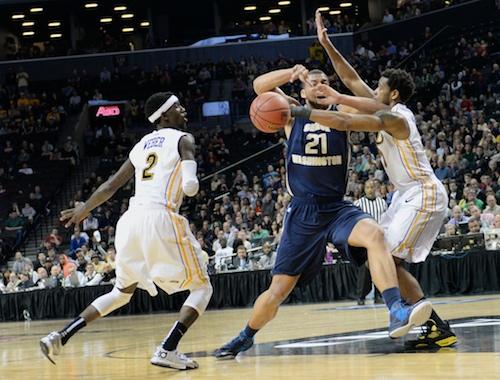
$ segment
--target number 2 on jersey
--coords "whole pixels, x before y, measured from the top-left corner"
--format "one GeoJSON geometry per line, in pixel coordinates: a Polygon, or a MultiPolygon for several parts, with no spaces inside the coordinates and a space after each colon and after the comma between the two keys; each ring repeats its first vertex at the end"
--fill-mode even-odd
{"type": "Polygon", "coordinates": [[[150,172],[157,163],[158,159],[157,155],[154,153],[152,153],[147,156],[146,161],[147,166],[146,167],[143,171],[142,178],[143,182],[145,180],[152,180],[155,174],[150,172]]]}
{"type": "Polygon", "coordinates": [[[307,143],[305,146],[305,154],[319,154],[318,146],[320,145],[321,154],[327,154],[327,149],[328,147],[327,142],[328,142],[326,133],[317,134],[315,133],[308,133],[306,136],[307,143]]]}

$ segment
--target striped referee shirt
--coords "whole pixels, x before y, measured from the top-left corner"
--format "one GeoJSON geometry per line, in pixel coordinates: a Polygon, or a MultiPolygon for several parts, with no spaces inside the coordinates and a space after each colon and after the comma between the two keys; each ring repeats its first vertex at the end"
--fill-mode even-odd
{"type": "Polygon", "coordinates": [[[381,217],[383,213],[387,210],[387,204],[385,200],[381,197],[377,197],[373,199],[369,199],[365,196],[354,202],[354,204],[360,208],[364,212],[371,215],[377,222],[380,222],[381,217]]]}

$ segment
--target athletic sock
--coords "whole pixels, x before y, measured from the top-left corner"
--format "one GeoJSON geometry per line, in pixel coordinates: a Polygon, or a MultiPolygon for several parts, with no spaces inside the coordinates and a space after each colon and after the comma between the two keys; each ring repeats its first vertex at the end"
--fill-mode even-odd
{"type": "Polygon", "coordinates": [[[433,308],[431,315],[429,319],[433,321],[439,328],[443,328],[448,329],[448,325],[441,319],[435,311],[433,308]]]}
{"type": "Polygon", "coordinates": [[[76,318],[66,326],[59,332],[62,338],[62,345],[64,346],[71,337],[77,332],[81,329],[87,325],[86,321],[81,317],[77,317],[79,318],[76,318]]]}
{"type": "Polygon", "coordinates": [[[248,325],[244,328],[243,333],[243,334],[252,339],[259,330],[253,329],[248,325]]]}
{"type": "Polygon", "coordinates": [[[178,321],[176,321],[174,325],[164,340],[162,344],[163,349],[168,351],[172,351],[176,349],[182,336],[186,333],[188,329],[185,325],[178,321]]]}
{"type": "MultiPolygon", "coordinates": [[[[429,316],[429,320],[432,320],[438,327],[447,329],[448,328],[449,328],[447,324],[440,318],[434,309],[433,309],[430,318],[429,316]]],[[[418,301],[419,302],[426,299],[425,296],[418,301]]]]}
{"type": "Polygon", "coordinates": [[[395,287],[387,289],[386,290],[382,292],[382,296],[389,310],[390,310],[393,305],[394,304],[399,301],[401,301],[401,296],[400,291],[398,287],[395,287]]]}

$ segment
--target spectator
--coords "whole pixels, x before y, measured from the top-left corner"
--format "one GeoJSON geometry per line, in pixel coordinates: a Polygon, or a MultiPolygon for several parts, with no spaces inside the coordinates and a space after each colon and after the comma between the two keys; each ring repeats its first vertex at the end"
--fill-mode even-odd
{"type": "Polygon", "coordinates": [[[86,269],[86,271],[84,275],[85,279],[85,284],[86,286],[90,286],[99,285],[102,279],[102,275],[96,271],[93,263],[88,263],[86,269]]]}
{"type": "Polygon", "coordinates": [[[88,217],[83,221],[83,230],[88,233],[91,233],[99,228],[99,223],[97,218],[96,218],[91,212],[88,217]]]}
{"type": "Polygon", "coordinates": [[[436,177],[440,180],[442,181],[449,178],[450,176],[450,171],[446,164],[445,160],[442,157],[438,159],[438,166],[435,171],[436,177]]]}
{"type": "Polygon", "coordinates": [[[60,255],[59,258],[59,262],[62,269],[64,279],[65,278],[67,278],[70,274],[72,269],[76,269],[76,265],[65,255],[60,255]]]}
{"type": "Polygon", "coordinates": [[[233,258],[232,262],[232,266],[238,270],[250,270],[251,268],[250,260],[249,260],[246,248],[242,245],[239,245],[237,249],[237,256],[233,258]]]}
{"type": "Polygon", "coordinates": [[[107,264],[103,261],[101,261],[99,256],[97,253],[93,253],[91,256],[91,261],[93,265],[95,270],[99,273],[103,273],[105,264],[107,264]]]}
{"type": "Polygon", "coordinates": [[[26,201],[25,205],[22,210],[22,215],[26,218],[31,222],[32,222],[34,217],[36,214],[36,212],[34,208],[27,202],[26,201]]]}
{"type": "Polygon", "coordinates": [[[46,261],[46,256],[43,252],[39,252],[37,255],[37,258],[33,264],[34,270],[38,270],[41,267],[43,267],[46,261]]]}
{"type": "Polygon", "coordinates": [[[464,215],[461,207],[459,206],[454,206],[452,212],[452,217],[449,221],[448,224],[458,227],[459,225],[468,223],[469,219],[468,217],[464,215]]]}
{"type": "Polygon", "coordinates": [[[269,242],[265,242],[262,247],[262,254],[259,259],[258,263],[258,267],[262,269],[270,269],[274,266],[276,258],[276,253],[272,248],[271,244],[269,242]]]}
{"type": "Polygon", "coordinates": [[[257,242],[262,242],[263,239],[267,239],[269,236],[269,231],[265,229],[263,229],[260,223],[256,223],[252,232],[251,233],[251,240],[254,245],[257,242]]]}
{"type": "Polygon", "coordinates": [[[386,24],[394,22],[394,16],[390,13],[389,9],[385,9],[384,11],[384,15],[382,21],[382,23],[386,24]]]}
{"type": "Polygon", "coordinates": [[[481,224],[480,220],[474,217],[471,217],[468,222],[469,234],[476,234],[481,232],[481,224]]]}
{"type": "Polygon", "coordinates": [[[43,267],[39,267],[37,270],[38,279],[37,280],[35,284],[35,286],[37,286],[42,289],[47,287],[48,274],[46,269],[43,267]]]}
{"type": "Polygon", "coordinates": [[[218,249],[215,253],[215,266],[216,270],[223,270],[226,265],[227,259],[231,258],[233,255],[233,250],[232,248],[227,246],[227,242],[226,238],[223,237],[219,240],[221,248],[218,249]]]}
{"type": "Polygon", "coordinates": [[[64,278],[60,267],[59,264],[56,264],[51,267],[50,272],[51,273],[47,281],[46,282],[47,288],[55,288],[61,286],[62,282],[64,278]]]}
{"type": "Polygon", "coordinates": [[[59,233],[58,229],[53,228],[51,232],[44,240],[44,241],[49,243],[56,247],[58,247],[60,246],[62,242],[62,238],[59,233]]]}
{"type": "Polygon", "coordinates": [[[20,274],[20,281],[18,285],[18,290],[26,290],[35,286],[35,285],[31,279],[29,274],[25,272],[24,272],[20,274]]]}
{"type": "Polygon", "coordinates": [[[79,228],[75,227],[74,235],[71,237],[70,246],[70,252],[72,257],[74,257],[76,250],[76,249],[80,248],[88,243],[88,234],[86,238],[85,237],[80,231],[79,228]]]}
{"type": "Polygon", "coordinates": [[[32,265],[31,260],[27,258],[25,258],[19,250],[15,254],[15,261],[13,265],[12,271],[17,274],[23,273],[27,271],[28,270],[28,266],[32,265]]]}
{"type": "Polygon", "coordinates": [[[5,236],[11,238],[15,240],[14,247],[20,246],[23,236],[24,222],[17,212],[10,212],[7,220],[5,223],[5,236]]]}
{"type": "Polygon", "coordinates": [[[85,277],[83,273],[77,270],[75,266],[74,266],[69,269],[69,273],[67,277],[66,276],[62,282],[62,286],[65,287],[78,287],[85,286],[87,282],[85,277]]]}
{"type": "Polygon", "coordinates": [[[16,292],[20,283],[20,280],[15,272],[12,272],[9,277],[9,282],[7,283],[5,291],[8,292],[16,292]]]}
{"type": "Polygon", "coordinates": [[[483,213],[487,213],[495,215],[499,215],[500,213],[500,207],[497,203],[495,195],[491,194],[487,196],[486,201],[487,205],[483,213]]]}

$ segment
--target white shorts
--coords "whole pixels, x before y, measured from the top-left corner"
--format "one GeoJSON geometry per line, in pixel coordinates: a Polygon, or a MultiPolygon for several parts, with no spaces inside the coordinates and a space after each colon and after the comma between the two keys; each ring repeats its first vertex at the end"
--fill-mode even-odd
{"type": "Polygon", "coordinates": [[[155,284],[169,294],[188,289],[195,289],[209,283],[209,279],[201,248],[192,233],[186,218],[157,204],[151,205],[140,204],[130,208],[118,221],[116,231],[115,246],[117,254],[116,261],[116,285],[120,290],[138,282],[138,287],[148,291],[151,296],[157,295],[155,284]]]}
{"type": "Polygon", "coordinates": [[[441,183],[430,182],[421,186],[416,186],[402,193],[396,191],[392,199],[391,205],[381,218],[380,224],[384,230],[386,239],[393,256],[401,258],[408,262],[413,263],[425,261],[443,224],[446,213],[448,202],[446,191],[441,183]]]}

